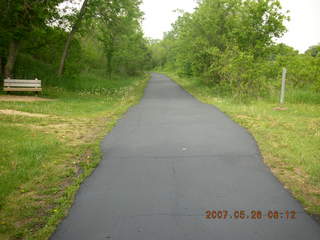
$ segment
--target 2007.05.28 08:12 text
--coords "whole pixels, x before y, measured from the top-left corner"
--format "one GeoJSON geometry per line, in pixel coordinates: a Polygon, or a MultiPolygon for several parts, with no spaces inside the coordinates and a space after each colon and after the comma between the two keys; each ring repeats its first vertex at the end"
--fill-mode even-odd
{"type": "Polygon", "coordinates": [[[255,210],[248,211],[244,210],[234,210],[230,211],[226,210],[208,210],[206,211],[205,212],[205,218],[208,219],[215,219],[219,220],[224,219],[238,219],[242,220],[244,219],[263,220],[261,219],[279,220],[283,219],[286,220],[291,220],[296,219],[296,211],[292,210],[271,210],[267,211],[255,210]]]}

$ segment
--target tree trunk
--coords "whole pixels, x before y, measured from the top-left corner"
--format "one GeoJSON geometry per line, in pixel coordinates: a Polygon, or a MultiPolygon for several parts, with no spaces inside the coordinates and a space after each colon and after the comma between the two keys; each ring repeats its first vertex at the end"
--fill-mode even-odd
{"type": "Polygon", "coordinates": [[[4,68],[4,76],[5,78],[9,78],[12,77],[12,72],[16,61],[17,53],[18,55],[19,42],[16,40],[12,40],[9,45],[9,49],[8,56],[6,64],[4,68]]]}
{"type": "Polygon", "coordinates": [[[58,76],[60,76],[63,74],[65,63],[70,45],[72,39],[74,35],[77,30],[80,23],[84,15],[86,6],[89,0],[85,0],[81,8],[77,19],[72,27],[72,28],[68,35],[63,52],[60,62],[59,68],[58,71],[58,76]]]}
{"type": "Polygon", "coordinates": [[[111,79],[112,73],[113,72],[112,65],[113,53],[111,52],[110,51],[107,55],[107,74],[109,79],[111,79]]]}
{"type": "Polygon", "coordinates": [[[3,59],[1,55],[0,57],[0,75],[1,79],[3,75],[3,59]]]}
{"type": "Polygon", "coordinates": [[[72,38],[75,32],[74,29],[74,27],[68,35],[65,45],[63,53],[61,58],[59,67],[58,72],[58,76],[61,76],[62,75],[64,71],[65,61],[67,57],[70,44],[72,38]]]}

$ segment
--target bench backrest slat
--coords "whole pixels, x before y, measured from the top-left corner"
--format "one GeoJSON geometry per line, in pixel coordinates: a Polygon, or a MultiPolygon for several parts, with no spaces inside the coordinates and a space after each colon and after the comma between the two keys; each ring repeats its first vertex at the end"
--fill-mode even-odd
{"type": "Polygon", "coordinates": [[[22,83],[20,84],[25,83],[36,83],[41,84],[41,80],[31,80],[15,79],[4,79],[4,83],[22,83]]]}
{"type": "Polygon", "coordinates": [[[40,88],[41,86],[41,84],[39,83],[4,83],[4,87],[36,87],[40,88]]]}

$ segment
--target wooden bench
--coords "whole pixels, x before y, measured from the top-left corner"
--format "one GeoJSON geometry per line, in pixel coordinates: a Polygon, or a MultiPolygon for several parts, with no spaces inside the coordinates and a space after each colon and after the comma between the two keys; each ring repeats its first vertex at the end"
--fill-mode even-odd
{"type": "Polygon", "coordinates": [[[3,91],[7,92],[18,91],[27,91],[38,92],[42,91],[41,84],[41,80],[36,79],[34,80],[29,80],[11,79],[4,79],[4,86],[3,91]]]}

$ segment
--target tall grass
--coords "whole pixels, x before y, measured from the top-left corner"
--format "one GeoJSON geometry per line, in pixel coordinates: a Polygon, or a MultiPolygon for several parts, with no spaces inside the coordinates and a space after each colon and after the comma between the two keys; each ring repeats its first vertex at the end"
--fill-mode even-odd
{"type": "Polygon", "coordinates": [[[36,60],[32,56],[24,54],[20,54],[17,59],[15,66],[14,72],[14,76],[15,78],[24,79],[33,79],[37,78],[41,80],[42,80],[42,85],[45,87],[49,85],[54,86],[58,85],[59,83],[59,79],[56,75],[56,71],[57,67],[53,65],[44,63],[44,62],[36,60]]]}
{"type": "Polygon", "coordinates": [[[58,77],[56,73],[57,69],[57,66],[44,63],[26,54],[20,54],[17,61],[14,73],[14,78],[25,79],[33,79],[37,78],[42,80],[43,89],[45,95],[53,93],[52,88],[61,88],[62,91],[67,91],[82,92],[96,94],[109,94],[117,89],[130,85],[129,83],[138,79],[142,76],[133,77],[129,77],[125,75],[114,74],[111,77],[107,76],[105,69],[101,68],[90,69],[90,71],[86,70],[80,71],[66,72],[62,77],[58,77]]]}
{"type": "Polygon", "coordinates": [[[301,103],[310,104],[320,104],[320,93],[315,92],[311,89],[287,89],[286,94],[286,100],[288,103],[297,104],[303,104],[301,103]]]}
{"type": "MultiPolygon", "coordinates": [[[[240,97],[237,95],[232,94],[232,92],[229,87],[222,84],[209,84],[205,82],[200,78],[194,77],[180,76],[174,73],[170,73],[170,76],[173,76],[177,78],[184,79],[184,84],[190,88],[198,92],[197,94],[204,96],[214,96],[228,99],[236,103],[248,103],[256,101],[261,100],[276,104],[280,101],[280,86],[274,86],[271,85],[269,90],[264,95],[259,97],[247,95],[240,97]]],[[[285,96],[285,103],[292,104],[320,104],[320,93],[311,88],[295,88],[289,85],[286,89],[285,96]]]]}

